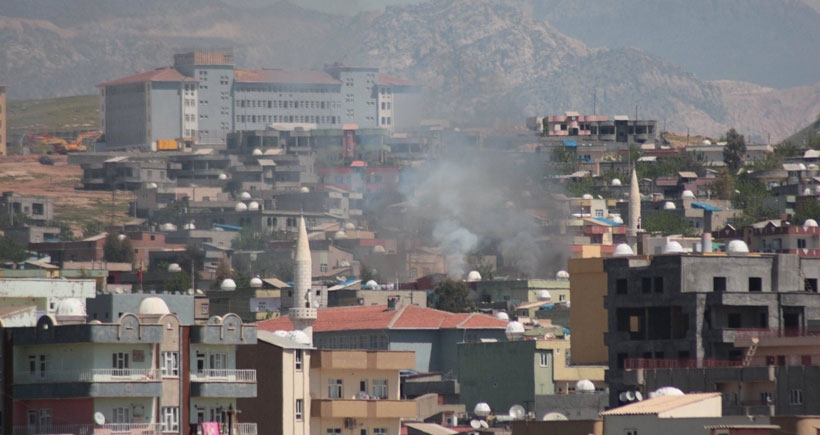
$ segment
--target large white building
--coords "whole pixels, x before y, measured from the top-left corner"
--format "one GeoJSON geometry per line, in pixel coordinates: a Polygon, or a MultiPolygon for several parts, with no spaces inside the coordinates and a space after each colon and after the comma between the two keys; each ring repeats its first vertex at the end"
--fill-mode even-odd
{"type": "Polygon", "coordinates": [[[419,87],[408,81],[381,74],[378,68],[350,67],[339,64],[328,65],[323,71],[291,71],[276,69],[235,69],[233,53],[229,51],[196,51],[174,55],[174,66],[141,73],[100,84],[102,127],[107,145],[114,148],[151,147],[161,138],[207,145],[224,145],[227,134],[234,131],[264,130],[270,124],[310,124],[319,129],[340,129],[347,124],[355,124],[360,128],[381,128],[390,131],[415,123],[417,114],[419,87]]]}

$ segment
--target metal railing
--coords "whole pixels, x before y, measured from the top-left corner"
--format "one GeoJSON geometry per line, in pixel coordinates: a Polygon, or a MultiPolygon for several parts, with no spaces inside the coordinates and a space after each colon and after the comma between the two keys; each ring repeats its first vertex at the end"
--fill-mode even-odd
{"type": "Polygon", "coordinates": [[[14,383],[71,382],[152,382],[160,380],[160,371],[157,369],[149,369],[98,369],[71,371],[49,371],[33,373],[28,372],[18,373],[14,376],[14,383]]]}
{"type": "Polygon", "coordinates": [[[161,424],[157,423],[111,423],[100,425],[63,425],[13,426],[13,435],[162,435],[161,424]]]}
{"type": "Polygon", "coordinates": [[[191,381],[196,382],[256,382],[256,370],[252,369],[206,369],[191,373],[191,381]]]}
{"type": "MultiPolygon", "coordinates": [[[[726,360],[704,359],[700,360],[692,359],[654,359],[635,358],[624,360],[624,370],[647,369],[674,369],[744,367],[744,361],[740,360],[726,360]]],[[[816,354],[807,354],[803,355],[755,355],[749,359],[748,367],[791,366],[806,366],[817,365],[820,360],[820,355],[816,354]]]]}
{"type": "Polygon", "coordinates": [[[803,328],[739,328],[733,330],[735,339],[743,338],[747,339],[752,338],[787,337],[792,337],[815,336],[820,335],[820,331],[814,330],[810,330],[803,328]]]}
{"type": "MultiPolygon", "coordinates": [[[[257,423],[235,423],[234,426],[233,435],[257,435],[257,423]]],[[[230,433],[228,423],[219,423],[219,431],[220,435],[227,435],[230,433]]],[[[203,435],[202,427],[198,427],[196,433],[199,435],[203,435]]]]}

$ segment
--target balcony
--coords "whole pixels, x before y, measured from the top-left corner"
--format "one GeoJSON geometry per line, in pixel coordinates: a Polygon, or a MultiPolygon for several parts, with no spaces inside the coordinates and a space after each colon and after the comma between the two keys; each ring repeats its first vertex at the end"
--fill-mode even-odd
{"type": "Polygon", "coordinates": [[[81,371],[49,371],[39,374],[21,373],[15,374],[13,389],[15,396],[21,399],[56,398],[91,397],[155,397],[160,395],[162,390],[161,379],[158,369],[93,369],[81,371]]]}
{"type": "Polygon", "coordinates": [[[17,373],[14,378],[14,383],[19,384],[64,382],[158,382],[160,373],[158,369],[90,369],[92,370],[72,371],[49,371],[42,373],[33,374],[29,372],[17,373]]]}
{"type": "Polygon", "coordinates": [[[223,369],[210,369],[191,373],[191,395],[194,397],[205,397],[250,398],[256,397],[257,391],[256,370],[251,369],[247,370],[223,369]]]}
{"type": "MultiPolygon", "coordinates": [[[[27,426],[13,426],[13,435],[122,435],[161,435],[162,431],[161,424],[155,423],[112,423],[101,425],[49,425],[45,427],[27,426]]],[[[256,435],[254,427],[254,433],[248,435],[256,435]]]]}
{"type": "Polygon", "coordinates": [[[373,370],[398,370],[407,369],[415,367],[415,357],[413,352],[405,351],[351,351],[335,350],[333,351],[313,351],[311,358],[311,366],[315,368],[330,369],[350,369],[373,370]]]}
{"type": "Polygon", "coordinates": [[[324,399],[314,399],[311,403],[311,413],[313,417],[332,418],[409,418],[416,416],[416,405],[415,401],[409,400],[364,400],[324,399]]]}

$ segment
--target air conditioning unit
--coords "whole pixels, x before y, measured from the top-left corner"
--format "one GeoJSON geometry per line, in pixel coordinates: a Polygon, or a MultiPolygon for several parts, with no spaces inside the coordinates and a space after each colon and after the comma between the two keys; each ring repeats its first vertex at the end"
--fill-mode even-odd
{"type": "Polygon", "coordinates": [[[353,418],[345,418],[345,428],[355,428],[357,424],[356,425],[356,420],[353,418]]]}

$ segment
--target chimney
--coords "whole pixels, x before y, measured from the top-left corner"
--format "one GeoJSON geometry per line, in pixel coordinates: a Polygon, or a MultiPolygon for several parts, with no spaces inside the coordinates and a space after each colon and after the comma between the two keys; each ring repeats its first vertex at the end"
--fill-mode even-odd
{"type": "Polygon", "coordinates": [[[387,297],[387,310],[389,311],[395,311],[400,300],[400,295],[392,295],[387,297]]]}
{"type": "Polygon", "coordinates": [[[712,236],[710,232],[704,231],[702,235],[701,242],[701,251],[704,253],[712,252],[712,236]]]}

